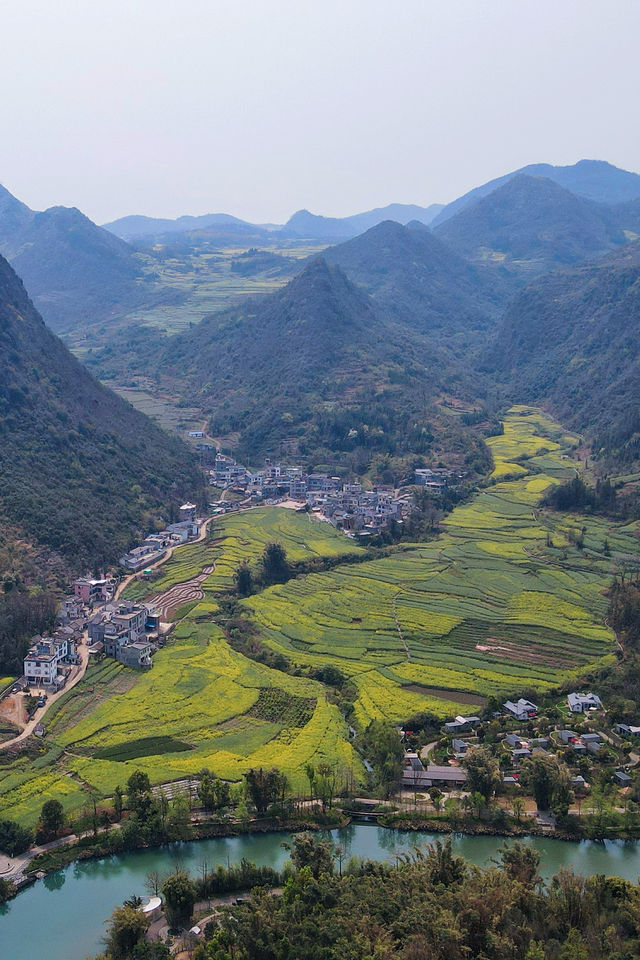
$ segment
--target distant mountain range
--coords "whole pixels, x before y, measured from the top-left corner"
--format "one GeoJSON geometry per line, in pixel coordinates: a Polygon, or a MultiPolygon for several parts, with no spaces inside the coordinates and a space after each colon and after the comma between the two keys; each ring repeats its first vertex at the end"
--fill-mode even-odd
{"type": "Polygon", "coordinates": [[[97,381],[46,326],[29,299],[23,285],[5,259],[0,257],[0,522],[0,544],[7,526],[22,539],[23,548],[44,546],[63,558],[74,568],[116,559],[127,545],[170,517],[171,504],[198,492],[200,482],[186,447],[97,381]]]}
{"type": "Polygon", "coordinates": [[[236,234],[266,239],[270,237],[334,241],[353,237],[385,220],[393,220],[404,224],[414,219],[428,225],[442,208],[443,204],[433,204],[426,208],[415,205],[399,204],[390,205],[344,218],[330,218],[313,214],[306,210],[297,211],[284,225],[268,224],[254,224],[226,214],[208,214],[200,216],[183,216],[173,220],[140,216],[125,217],[104,225],[104,229],[108,230],[124,240],[137,241],[154,237],[168,237],[172,235],[206,231],[210,236],[236,234]]]}
{"type": "Polygon", "coordinates": [[[433,221],[434,227],[448,219],[473,202],[491,193],[509,180],[520,175],[546,178],[577,195],[593,201],[612,204],[620,203],[640,197],[640,175],[616,167],[605,161],[583,159],[572,165],[559,166],[543,163],[529,165],[478,186],[445,206],[436,216],[433,221]]]}

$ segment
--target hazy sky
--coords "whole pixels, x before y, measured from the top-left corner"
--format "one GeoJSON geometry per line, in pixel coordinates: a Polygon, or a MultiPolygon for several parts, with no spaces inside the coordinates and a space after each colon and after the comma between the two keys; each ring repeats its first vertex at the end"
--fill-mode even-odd
{"type": "Polygon", "coordinates": [[[633,0],[217,0],[2,0],[0,18],[0,182],[36,210],[56,204],[76,205],[99,223],[131,212],[173,217],[184,213],[227,212],[256,221],[283,221],[299,207],[337,217],[391,202],[447,202],[476,184],[530,162],[571,163],[583,157],[600,158],[639,172],[640,2],[633,0]]]}

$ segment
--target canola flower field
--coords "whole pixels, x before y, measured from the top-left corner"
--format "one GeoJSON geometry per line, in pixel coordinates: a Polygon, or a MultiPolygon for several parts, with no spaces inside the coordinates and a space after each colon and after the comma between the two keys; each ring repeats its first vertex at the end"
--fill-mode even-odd
{"type": "MultiPolygon", "coordinates": [[[[577,463],[571,454],[579,442],[540,410],[515,406],[504,419],[504,434],[489,439],[495,466],[486,486],[446,518],[441,536],[427,543],[401,544],[387,556],[308,575],[268,589],[243,601],[244,614],[254,622],[262,641],[300,667],[334,664],[353,680],[358,692],[352,721],[361,726],[378,717],[402,720],[423,709],[444,717],[476,711],[487,696],[549,690],[566,678],[613,659],[615,639],[605,624],[607,587],[617,560],[637,551],[638,524],[619,525],[601,519],[558,514],[539,508],[545,490],[576,472],[577,463]],[[584,527],[583,547],[574,543],[584,527]]],[[[211,526],[208,540],[177,551],[153,583],[141,585],[147,596],[199,575],[203,566],[216,565],[202,585],[205,595],[175,627],[169,643],[155,655],[153,670],[140,674],[109,660],[89,669],[86,679],[57,704],[38,754],[0,766],[0,814],[33,824],[44,799],[58,797],[69,812],[83,806],[91,796],[106,797],[136,769],[144,769],[155,784],[192,775],[204,767],[235,781],[251,766],[279,766],[296,787],[305,788],[304,765],[327,760],[360,777],[363,772],[345,721],[319,682],[271,669],[231,649],[214,618],[220,593],[230,588],[234,571],[242,560],[256,562],[269,540],[281,541],[292,560],[353,554],[358,548],[327,524],[281,508],[264,508],[224,517],[211,526]],[[289,722],[261,704],[302,703],[299,721],[289,722]]]]}

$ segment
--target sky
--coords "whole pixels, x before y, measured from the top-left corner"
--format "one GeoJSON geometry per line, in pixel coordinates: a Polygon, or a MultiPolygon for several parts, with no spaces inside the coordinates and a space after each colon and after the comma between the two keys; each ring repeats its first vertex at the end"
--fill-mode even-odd
{"type": "Polygon", "coordinates": [[[447,202],[480,183],[531,162],[572,163],[582,158],[601,159],[640,172],[640,125],[638,121],[640,2],[634,0],[123,0],[3,0],[0,27],[0,182],[35,210],[58,204],[78,207],[98,223],[135,213],[157,216],[225,212],[256,222],[283,222],[300,207],[329,216],[343,216],[392,202],[418,203],[447,202]]]}

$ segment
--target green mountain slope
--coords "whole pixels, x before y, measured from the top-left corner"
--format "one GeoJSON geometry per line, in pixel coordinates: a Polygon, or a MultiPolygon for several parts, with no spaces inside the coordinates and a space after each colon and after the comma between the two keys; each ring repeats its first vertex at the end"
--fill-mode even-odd
{"type": "Polygon", "coordinates": [[[167,519],[174,504],[187,494],[195,495],[200,481],[186,448],[106,388],[99,384],[45,325],[27,295],[23,285],[5,259],[0,260],[0,529],[10,527],[32,544],[43,545],[67,558],[72,567],[117,558],[123,549],[153,525],[167,519]]]}
{"type": "Polygon", "coordinates": [[[500,271],[514,278],[527,279],[560,264],[569,264],[602,254],[625,242],[624,233],[614,221],[609,208],[578,197],[548,179],[519,175],[510,179],[487,196],[477,200],[434,229],[436,236],[462,256],[500,271]]]}
{"type": "Polygon", "coordinates": [[[498,308],[498,294],[493,283],[421,224],[402,225],[387,220],[353,239],[324,251],[323,255],[327,262],[337,265],[355,282],[363,286],[385,313],[422,331],[434,334],[440,330],[442,340],[452,344],[455,335],[466,344],[474,331],[486,330],[498,308]]]}
{"type": "MultiPolygon", "coordinates": [[[[337,268],[317,258],[283,289],[260,300],[246,301],[228,312],[210,316],[184,334],[169,338],[140,336],[130,354],[136,357],[137,367],[128,367],[129,373],[153,368],[160,386],[196,403],[211,414],[211,432],[235,443],[240,454],[255,462],[263,452],[281,453],[286,440],[286,450],[316,463],[347,455],[365,469],[369,458],[377,454],[425,453],[438,431],[433,424],[435,398],[442,392],[460,391],[464,397],[466,388],[465,373],[429,336],[387,316],[337,268]]],[[[101,367],[103,373],[110,371],[108,358],[101,367]]]]}
{"type": "Polygon", "coordinates": [[[506,314],[490,353],[490,366],[516,400],[550,400],[562,418],[587,433],[601,452],[627,464],[640,461],[640,243],[635,242],[599,262],[542,276],[518,296],[506,314]]]}
{"type": "Polygon", "coordinates": [[[34,212],[0,186],[0,253],[9,261],[23,281],[36,306],[54,331],[66,331],[108,319],[140,306],[171,298],[169,291],[157,289],[152,277],[145,277],[135,250],[126,243],[97,225],[75,208],[53,207],[41,213],[34,212]]]}

